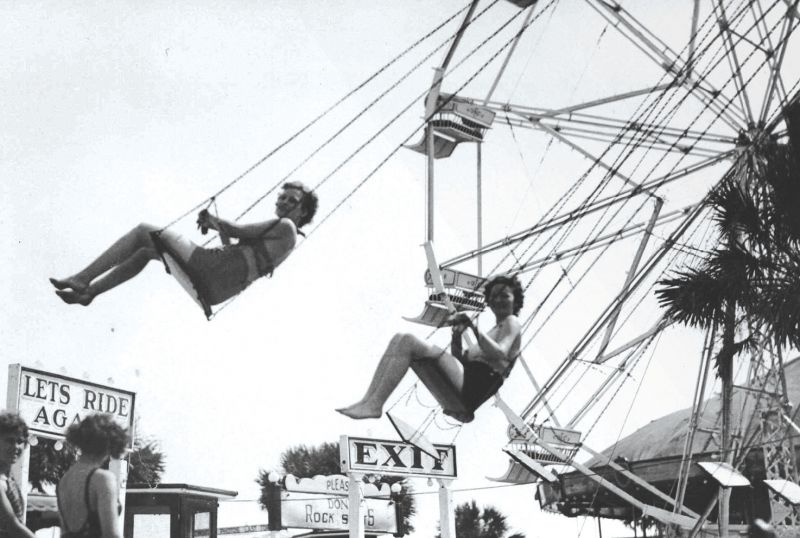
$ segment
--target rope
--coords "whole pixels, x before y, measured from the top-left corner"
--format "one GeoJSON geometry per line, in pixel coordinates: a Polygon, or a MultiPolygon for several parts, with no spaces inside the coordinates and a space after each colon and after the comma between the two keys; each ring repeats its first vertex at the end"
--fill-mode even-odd
{"type": "MultiPolygon", "coordinates": [[[[472,74],[461,86],[439,105],[398,145],[385,156],[332,210],[308,234],[309,238],[370,179],[402,148],[416,135],[419,130],[427,124],[430,119],[452,100],[452,98],[467,86],[503,52],[513,41],[513,36],[472,74]]],[[[419,95],[376,133],[348,157],[320,182],[320,185],[326,181],[344,165],[348,162],[359,152],[392,124],[423,96],[430,92],[433,88],[433,84],[419,95]]],[[[450,74],[487,43],[523,12],[520,10],[478,45],[460,62],[446,73],[450,74]]],[[[555,0],[551,0],[537,16],[531,19],[528,25],[522,27],[517,33],[524,32],[555,0]]]]}
{"type": "MultiPolygon", "coordinates": [[[[310,128],[345,101],[358,92],[373,80],[431,36],[468,8],[469,2],[460,9],[411,45],[363,81],[355,88],[347,93],[285,140],[275,147],[249,167],[226,184],[212,195],[194,206],[166,225],[162,230],[172,226],[187,216],[196,212],[207,200],[215,198],[224,193],[266,161],[276,153],[310,128]]],[[[272,192],[278,185],[274,185],[268,192],[272,192]]]]}

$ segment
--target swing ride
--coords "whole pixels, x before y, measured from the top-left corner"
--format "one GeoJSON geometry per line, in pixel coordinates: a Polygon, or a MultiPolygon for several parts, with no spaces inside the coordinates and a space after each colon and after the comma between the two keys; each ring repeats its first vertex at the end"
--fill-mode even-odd
{"type": "MultiPolygon", "coordinates": [[[[676,336],[678,316],[644,308],[670,276],[700,265],[722,240],[711,224],[718,218],[720,192],[729,184],[760,193],[759,202],[767,204],[766,188],[780,206],[782,194],[796,196],[797,166],[797,122],[800,75],[797,71],[795,30],[800,20],[797,2],[779,2],[694,2],[687,39],[671,44],[617,2],[587,1],[586,5],[608,24],[602,32],[617,32],[657,66],[656,83],[549,109],[491,99],[521,37],[547,17],[555,2],[525,2],[522,26],[492,57],[508,54],[486,97],[468,97],[475,73],[459,86],[450,64],[463,33],[476,21],[474,2],[425,96],[424,140],[408,148],[427,156],[428,207],[426,249],[429,264],[424,277],[428,290],[422,314],[407,320],[439,328],[454,311],[481,312],[482,258],[492,256],[494,265],[488,273],[532,274],[525,287],[529,292],[539,287],[539,302],[524,323],[526,346],[541,334],[567,299],[621,243],[637,241],[628,255],[618,255],[627,273],[597,317],[576,334],[581,336],[540,387],[527,365],[533,396],[518,412],[498,395],[495,402],[509,421],[509,469],[499,480],[517,483],[539,482],[541,506],[570,516],[591,515],[654,523],[667,532],[725,536],[757,517],[770,519],[784,535],[796,535],[798,518],[793,440],[798,429],[787,386],[798,382],[782,357],[797,343],[796,327],[774,338],[768,321],[736,306],[729,307],[729,340],[708,327],[692,411],[671,434],[660,430],[655,437],[638,432],[601,453],[587,443],[626,385],[652,360],[664,335],[676,336]],[[481,146],[490,147],[500,127],[538,131],[584,159],[588,167],[534,226],[482,246],[479,195],[479,247],[438,264],[432,254],[434,162],[455,156],[456,146],[476,145],[479,193],[481,186],[481,146]],[[710,362],[723,353],[737,332],[753,346],[736,358],[744,373],[734,399],[725,378],[715,425],[700,435],[710,362]],[[617,460],[629,444],[651,447],[654,460],[640,463],[617,460]],[[749,512],[743,508],[743,484],[755,484],[756,506],[749,512]],[[763,474],[742,468],[745,459],[761,458],[763,474]],[[450,93],[440,91],[446,79],[458,88],[450,93]],[[463,269],[467,263],[478,263],[477,276],[463,269]],[[690,181],[703,184],[702,188],[674,188],[690,181]],[[673,458],[672,464],[660,467],[664,457],[673,458]],[[742,409],[732,419],[730,408],[742,409]]],[[[447,415],[465,423],[473,418],[443,374],[427,361],[415,361],[414,370],[447,415]]],[[[433,419],[416,429],[391,418],[404,440],[423,439],[433,419]]]]}
{"type": "MultiPolygon", "coordinates": [[[[481,291],[489,275],[512,274],[523,280],[528,306],[520,315],[522,342],[517,372],[493,399],[508,422],[508,470],[495,480],[517,484],[538,483],[540,505],[567,516],[592,515],[640,523],[651,521],[669,532],[724,537],[758,515],[795,534],[799,518],[790,485],[797,483],[795,460],[797,364],[783,362],[798,342],[792,330],[778,334],[764,313],[730,301],[710,323],[689,323],[706,330],[704,343],[681,325],[687,319],[665,311],[655,295],[671,277],[694,272],[729,239],[755,258],[771,250],[714,228],[717,222],[744,229],[719,213],[720,194],[737,186],[760,202],[779,201],[770,218],[780,216],[780,201],[796,200],[796,190],[781,182],[783,164],[797,178],[800,78],[796,32],[800,19],[797,0],[750,1],[686,0],[678,11],[645,3],[626,8],[614,1],[591,0],[565,8],[553,0],[497,0],[480,4],[473,0],[219,191],[178,218],[192,216],[384,72],[461,23],[377,97],[239,216],[243,216],[446,45],[446,56],[418,94],[312,188],[316,192],[377,137],[423,100],[423,118],[332,207],[309,234],[321,226],[393,157],[407,148],[426,157],[426,292],[422,313],[405,320],[440,329],[455,312],[477,317],[488,304],[481,291]],[[451,163],[475,149],[477,247],[455,255],[445,241],[437,247],[451,255],[440,263],[434,252],[435,180],[452,173],[451,163]],[[690,411],[665,417],[664,421],[619,440],[642,385],[658,399],[659,387],[647,374],[661,362],[664,384],[678,387],[660,395],[679,405],[681,391],[694,391],[690,411]],[[534,50],[552,40],[551,24],[581,30],[569,39],[595,48],[589,60],[576,44],[572,67],[585,66],[577,81],[563,82],[560,69],[534,50]],[[543,85],[564,85],[552,102],[516,104],[514,76],[522,80],[526,65],[535,70],[543,85]],[[508,227],[491,224],[497,239],[483,244],[483,188],[490,189],[508,227]],[[524,175],[539,207],[513,211],[527,196],[483,179],[503,176],[524,175]],[[705,399],[714,390],[710,367],[733,347],[738,352],[722,379],[722,394],[714,405],[705,399]],[[522,159],[522,173],[514,174],[505,147],[521,156],[537,143],[536,166],[522,159]],[[753,509],[745,509],[747,491],[737,489],[741,474],[753,488],[753,509]],[[698,363],[685,357],[701,358],[694,388],[686,372],[698,363]],[[751,472],[746,463],[761,458],[763,473],[751,472]],[[618,85],[611,92],[602,81],[606,70],[618,85]],[[524,360],[529,348],[535,368],[524,360]]],[[[438,426],[456,428],[475,419],[476,412],[435,364],[417,360],[410,366],[438,404],[421,426],[390,415],[401,436],[425,449],[438,426]]],[[[779,272],[789,255],[777,244],[769,270],[779,272]]],[[[753,295],[773,293],[759,282],[753,295]]]]}

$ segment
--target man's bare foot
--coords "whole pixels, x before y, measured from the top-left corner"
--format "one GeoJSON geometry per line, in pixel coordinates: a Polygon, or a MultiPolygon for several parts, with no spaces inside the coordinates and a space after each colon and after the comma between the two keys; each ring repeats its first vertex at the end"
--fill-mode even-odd
{"type": "Polygon", "coordinates": [[[48,279],[52,285],[58,290],[71,289],[77,292],[84,293],[89,284],[81,282],[76,279],[72,278],[59,279],[53,278],[48,279]]]}
{"type": "Polygon", "coordinates": [[[382,409],[373,409],[364,404],[358,403],[347,407],[335,409],[336,411],[350,418],[358,420],[373,418],[380,418],[382,414],[382,409]]]}
{"type": "Polygon", "coordinates": [[[65,303],[70,304],[80,304],[84,306],[88,306],[92,302],[93,296],[87,293],[83,293],[72,290],[59,290],[55,292],[65,303]]]}

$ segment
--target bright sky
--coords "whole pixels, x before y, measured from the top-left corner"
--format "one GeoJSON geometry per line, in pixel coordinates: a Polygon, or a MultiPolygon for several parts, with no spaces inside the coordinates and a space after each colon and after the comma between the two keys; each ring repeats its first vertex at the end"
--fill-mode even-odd
{"type": "MultiPolygon", "coordinates": [[[[228,183],[395,56],[467,3],[463,0],[210,2],[112,2],[3,2],[0,7],[4,52],[0,57],[0,236],[8,257],[0,272],[5,285],[0,327],[4,360],[135,391],[142,432],[158,439],[168,459],[165,480],[238,490],[240,499],[255,499],[257,470],[277,468],[280,453],[289,446],[337,440],[341,434],[394,438],[389,421],[352,422],[332,411],[359,398],[390,335],[401,330],[427,337],[430,331],[400,319],[418,314],[424,301],[425,159],[403,148],[344,203],[344,198],[408,137],[417,142],[423,94],[444,51],[433,51],[455,28],[453,22],[314,129],[241,180],[217,200],[220,215],[233,218],[277,183],[345,122],[420,62],[398,88],[292,177],[319,187],[321,206],[310,236],[270,280],[259,281],[210,322],[155,262],[130,283],[96,299],[90,308],[64,305],[46,281],[76,272],[120,235],[139,222],[166,225],[228,183]],[[410,111],[350,161],[348,157],[407,105],[410,111]],[[325,178],[347,158],[342,170],[325,178]]],[[[660,70],[617,39],[595,13],[571,3],[546,12],[526,34],[493,98],[529,106],[554,107],[657,83],[660,70]]],[[[488,242],[533,224],[585,169],[589,161],[538,133],[496,126],[484,146],[484,238],[488,242]]],[[[457,437],[459,478],[454,501],[492,504],[506,514],[511,527],[529,536],[595,536],[597,523],[540,512],[531,486],[511,487],[484,480],[505,471],[505,422],[499,410],[487,406],[457,437]]],[[[656,370],[660,377],[644,389],[626,388],[610,411],[618,423],[595,437],[597,449],[661,414],[689,405],[697,355],[697,334],[671,341],[672,362],[656,370]]],[[[437,161],[435,240],[441,260],[475,247],[475,150],[465,144],[448,161],[437,161]]],[[[615,257],[618,267],[600,265],[582,299],[553,313],[552,330],[533,341],[525,354],[541,381],[576,342],[622,282],[633,246],[615,257]]],[[[691,1],[682,13],[649,7],[643,17],[680,48],[688,33],[691,1]]],[[[498,2],[464,40],[454,63],[517,12],[510,2],[498,2]]],[[[507,33],[445,82],[444,91],[455,91],[511,35],[507,33]]],[[[437,514],[435,495],[419,497],[418,537],[435,533],[437,514]]],[[[519,368],[503,392],[514,405],[523,406],[533,393],[519,368]]],[[[500,65],[496,60],[461,93],[483,98],[500,65]]],[[[272,194],[242,220],[262,220],[272,215],[272,194]]],[[[221,518],[222,526],[264,521],[264,514],[236,515],[221,518]]],[[[695,198],[676,188],[668,193],[674,209],[695,198]]],[[[174,226],[201,242],[190,215],[174,226]]],[[[450,443],[456,431],[432,433],[435,441],[450,443]]],[[[528,312],[539,297],[530,291],[528,312]]],[[[420,480],[416,491],[434,491],[420,480]]]]}

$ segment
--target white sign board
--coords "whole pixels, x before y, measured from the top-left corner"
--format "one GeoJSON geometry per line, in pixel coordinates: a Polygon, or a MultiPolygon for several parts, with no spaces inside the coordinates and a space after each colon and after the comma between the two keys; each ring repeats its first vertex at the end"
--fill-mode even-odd
{"type": "MultiPolygon", "coordinates": [[[[349,526],[349,498],[335,495],[281,491],[281,526],[292,528],[339,530],[347,530],[349,526]]],[[[365,530],[382,533],[397,533],[396,505],[387,499],[379,499],[365,498],[361,507],[365,530]]]]}
{"type": "MultiPolygon", "coordinates": [[[[320,493],[324,494],[345,496],[349,495],[349,477],[342,475],[318,475],[311,478],[297,478],[290,474],[284,476],[284,488],[288,491],[307,493],[320,493]]],[[[388,499],[391,495],[390,485],[386,484],[360,483],[361,493],[364,497],[382,497],[388,499]]]]}
{"type": "Polygon", "coordinates": [[[94,413],[108,413],[122,426],[129,429],[131,442],[133,438],[133,428],[135,393],[115,388],[29,368],[15,364],[9,366],[8,408],[17,411],[28,425],[31,433],[45,437],[56,438],[63,438],[69,426],[94,413]]]}
{"type": "Polygon", "coordinates": [[[414,445],[400,441],[383,440],[342,436],[340,440],[340,460],[342,472],[352,472],[390,475],[453,478],[457,477],[455,446],[434,444],[439,456],[435,458],[414,445]]]}

